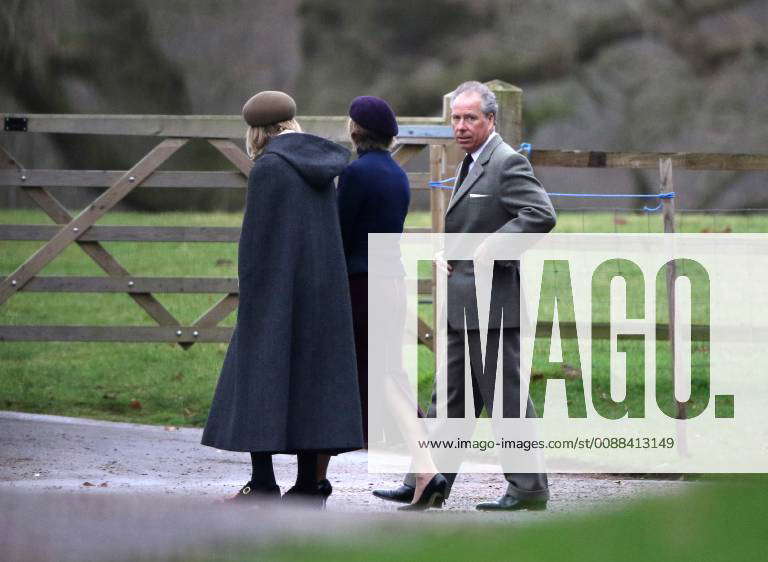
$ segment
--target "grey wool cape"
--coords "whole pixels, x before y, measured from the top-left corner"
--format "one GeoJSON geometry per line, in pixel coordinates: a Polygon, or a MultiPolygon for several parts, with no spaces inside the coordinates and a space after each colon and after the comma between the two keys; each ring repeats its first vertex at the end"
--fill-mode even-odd
{"type": "Polygon", "coordinates": [[[224,362],[201,443],[224,450],[295,454],[312,451],[334,454],[362,447],[362,428],[349,291],[333,181],[346,165],[350,153],[339,145],[312,135],[292,132],[274,137],[254,164],[248,180],[247,200],[239,246],[238,270],[240,294],[237,321],[224,362]]]}

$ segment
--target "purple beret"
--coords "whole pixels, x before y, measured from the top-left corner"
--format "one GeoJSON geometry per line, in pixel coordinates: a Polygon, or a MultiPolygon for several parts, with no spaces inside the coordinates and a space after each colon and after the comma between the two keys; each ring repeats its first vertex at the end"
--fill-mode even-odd
{"type": "Polygon", "coordinates": [[[351,104],[349,110],[349,115],[351,119],[366,129],[376,134],[386,137],[395,137],[398,133],[398,127],[394,112],[387,102],[380,98],[373,96],[361,96],[354,99],[351,104]]]}

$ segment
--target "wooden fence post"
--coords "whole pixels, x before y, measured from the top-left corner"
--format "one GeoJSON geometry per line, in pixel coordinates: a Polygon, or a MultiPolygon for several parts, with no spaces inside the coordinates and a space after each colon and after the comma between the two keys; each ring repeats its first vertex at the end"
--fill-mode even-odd
{"type": "MultiPolygon", "coordinates": [[[[671,366],[673,389],[675,388],[676,377],[674,360],[675,356],[675,295],[674,286],[677,273],[675,260],[671,260],[667,263],[666,274],[666,288],[668,304],[668,335],[672,359],[671,366]]],[[[672,162],[669,158],[659,159],[660,177],[660,195],[674,191],[672,162]]],[[[670,198],[662,198],[662,209],[665,234],[674,234],[675,230],[674,217],[675,210],[674,199],[670,198]]],[[[684,405],[676,400],[678,414],[684,413],[684,405]]]]}
{"type": "MultiPolygon", "coordinates": [[[[440,165],[437,171],[443,178],[452,177],[459,163],[464,156],[457,144],[453,143],[447,144],[442,144],[438,150],[440,151],[440,165]]],[[[433,216],[436,216],[439,211],[439,221],[433,222],[432,227],[432,232],[444,232],[444,225],[445,213],[453,191],[446,189],[432,189],[431,205],[436,205],[439,209],[432,208],[433,216]]],[[[443,95],[443,120],[446,125],[451,125],[451,119],[450,96],[452,92],[443,95]]]]}
{"type": "MultiPolygon", "coordinates": [[[[458,162],[463,158],[457,145],[441,143],[429,146],[430,181],[436,181],[445,179],[453,175],[458,162]]],[[[430,217],[432,233],[445,233],[445,215],[452,191],[435,187],[430,187],[430,217]]],[[[433,306],[431,322],[431,338],[427,339],[434,354],[432,366],[436,374],[439,357],[439,350],[437,344],[439,338],[436,266],[433,262],[431,273],[431,295],[433,306]]],[[[443,122],[450,125],[450,92],[443,96],[443,122]]],[[[448,187],[449,183],[443,186],[448,187]]]]}
{"type": "MultiPolygon", "coordinates": [[[[668,262],[666,270],[666,286],[668,305],[668,336],[670,345],[671,361],[670,361],[673,395],[676,405],[676,416],[678,420],[686,420],[686,404],[679,401],[676,396],[677,382],[677,374],[675,364],[675,324],[675,281],[677,277],[677,270],[676,261],[673,259],[668,262]]],[[[673,167],[671,158],[663,158],[659,160],[660,180],[660,193],[664,194],[674,192],[673,173],[673,167]]],[[[665,234],[675,234],[675,198],[662,198],[662,209],[665,234]]],[[[677,422],[677,428],[678,449],[683,455],[687,454],[687,443],[685,427],[681,422],[677,422]]]]}
{"type": "Polygon", "coordinates": [[[509,83],[499,80],[493,80],[485,83],[488,87],[496,96],[498,107],[496,130],[507,143],[515,148],[519,146],[522,141],[522,108],[523,90],[509,83]]]}

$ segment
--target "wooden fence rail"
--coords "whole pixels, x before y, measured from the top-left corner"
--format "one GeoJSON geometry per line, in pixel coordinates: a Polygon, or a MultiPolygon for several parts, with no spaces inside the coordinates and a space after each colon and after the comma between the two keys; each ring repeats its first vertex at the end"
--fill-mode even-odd
{"type": "MultiPolygon", "coordinates": [[[[0,113],[0,117],[5,121],[5,131],[35,133],[143,136],[165,138],[238,139],[243,138],[246,128],[241,116],[237,115],[212,116],[206,115],[179,116],[173,115],[113,115],[0,113]]],[[[347,141],[346,125],[348,117],[344,116],[297,116],[304,131],[337,141],[343,142],[347,141]]],[[[402,117],[397,119],[404,135],[415,136],[417,132],[423,132],[418,126],[445,125],[443,118],[427,117],[402,117]]]]}
{"type": "MultiPolygon", "coordinates": [[[[77,238],[81,241],[183,242],[238,242],[240,233],[240,227],[164,227],[126,226],[91,226],[77,238]]],[[[0,240],[25,241],[52,240],[61,230],[58,226],[49,225],[0,225],[0,240]]]]}
{"type": "MultiPolygon", "coordinates": [[[[0,276],[0,306],[19,292],[125,293],[155,321],[158,326],[0,326],[0,341],[77,341],[174,342],[185,348],[200,342],[228,342],[232,329],[217,325],[237,308],[238,291],[237,278],[135,277],[102,246],[100,242],[188,242],[233,243],[238,241],[241,229],[233,227],[151,226],[95,226],[96,222],[135,189],[203,188],[208,189],[245,189],[252,161],[232,139],[240,139],[246,129],[240,116],[82,115],[0,114],[6,135],[36,133],[59,134],[128,135],[157,137],[160,143],[128,171],[26,169],[0,145],[0,189],[21,189],[51,218],[53,225],[0,225],[0,241],[44,241],[44,245],[14,271],[0,276]],[[204,139],[236,168],[228,171],[158,171],[158,167],[191,139],[204,139]],[[184,326],[154,297],[155,293],[216,293],[224,296],[190,326],[184,326]],[[77,245],[106,273],[106,277],[68,276],[39,276],[39,272],[71,245],[77,245]],[[105,189],[83,212],[73,217],[47,189],[84,187],[105,189]]],[[[407,229],[411,232],[443,232],[443,218],[450,195],[447,190],[429,188],[429,182],[451,177],[462,157],[455,145],[448,124],[449,111],[447,95],[443,100],[443,117],[400,117],[400,132],[392,155],[402,166],[427,149],[429,170],[408,173],[412,190],[430,190],[431,227],[407,229]]],[[[658,169],[660,162],[668,162],[669,178],[672,170],[768,171],[768,155],[752,154],[615,152],[554,150],[534,148],[529,156],[534,167],[658,169]]],[[[496,80],[488,85],[496,94],[500,105],[496,128],[511,145],[521,143],[522,90],[496,80]]],[[[299,116],[303,130],[340,142],[346,141],[346,116],[299,116]]],[[[418,334],[420,342],[432,348],[431,327],[419,319],[418,334]]],[[[418,289],[420,295],[435,294],[432,280],[421,280],[418,289]]],[[[592,337],[607,338],[611,334],[606,325],[597,325],[592,337]]],[[[575,325],[562,325],[561,337],[575,337],[575,325]]],[[[693,327],[693,339],[703,338],[706,332],[703,327],[693,327]]],[[[667,337],[670,327],[659,324],[656,336],[667,337]]]]}
{"type": "MultiPolygon", "coordinates": [[[[24,170],[0,170],[0,188],[48,187],[65,188],[107,188],[127,172],[125,171],[84,170],[22,169],[24,170]]],[[[152,188],[157,189],[192,188],[215,189],[246,189],[248,180],[242,173],[234,171],[213,172],[167,171],[156,171],[136,189],[152,188]]],[[[429,174],[424,172],[413,172],[408,174],[411,189],[420,190],[429,189],[428,183],[430,179],[429,174]]]]}
{"type": "Polygon", "coordinates": [[[25,292],[115,293],[220,293],[239,294],[238,278],[201,277],[197,278],[187,277],[129,277],[123,278],[83,276],[38,276],[29,281],[20,291],[25,292]]]}
{"type": "MultiPolygon", "coordinates": [[[[111,342],[121,341],[130,342],[169,342],[183,344],[191,344],[200,342],[211,343],[227,343],[232,333],[232,328],[222,327],[206,328],[202,327],[102,326],[52,326],[0,326],[0,341],[88,341],[111,342]]],[[[691,326],[691,341],[709,342],[709,326],[691,326]]],[[[610,339],[611,327],[606,323],[593,325],[591,335],[592,339],[610,339]]],[[[578,336],[575,323],[562,322],[560,326],[560,337],[564,339],[574,339],[578,336]]],[[[669,327],[665,324],[657,324],[656,329],[656,339],[661,341],[669,338],[669,327]]],[[[422,343],[432,350],[432,338],[429,334],[429,327],[422,323],[422,328],[427,330],[425,339],[422,343]]],[[[551,328],[543,328],[539,326],[538,334],[542,336],[551,336],[551,328]]]]}

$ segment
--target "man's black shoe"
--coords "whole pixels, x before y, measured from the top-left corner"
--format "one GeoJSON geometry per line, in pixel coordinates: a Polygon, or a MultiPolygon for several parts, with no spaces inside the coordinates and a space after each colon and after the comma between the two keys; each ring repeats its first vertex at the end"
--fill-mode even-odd
{"type": "Polygon", "coordinates": [[[413,500],[415,488],[405,484],[394,490],[373,490],[373,495],[381,499],[398,503],[410,504],[413,500]]]}
{"type": "Polygon", "coordinates": [[[509,495],[505,495],[493,502],[481,503],[476,506],[476,510],[487,511],[505,511],[528,510],[535,511],[546,510],[547,500],[540,500],[522,499],[509,495]]]}

